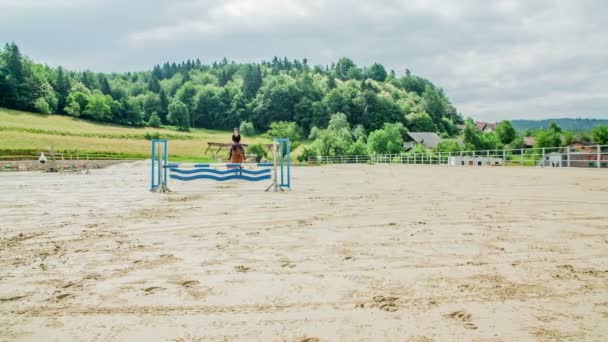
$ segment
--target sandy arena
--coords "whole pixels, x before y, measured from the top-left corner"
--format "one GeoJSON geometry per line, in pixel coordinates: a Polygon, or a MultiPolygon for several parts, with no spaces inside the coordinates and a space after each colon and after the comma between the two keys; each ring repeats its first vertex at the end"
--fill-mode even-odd
{"type": "Polygon", "coordinates": [[[172,194],[149,193],[149,164],[141,162],[113,166],[87,175],[28,173],[0,173],[0,341],[243,341],[511,341],[566,340],[603,341],[608,335],[608,171],[587,169],[493,168],[464,168],[439,166],[345,165],[293,169],[294,185],[292,193],[264,193],[266,182],[171,182],[172,194]]]}

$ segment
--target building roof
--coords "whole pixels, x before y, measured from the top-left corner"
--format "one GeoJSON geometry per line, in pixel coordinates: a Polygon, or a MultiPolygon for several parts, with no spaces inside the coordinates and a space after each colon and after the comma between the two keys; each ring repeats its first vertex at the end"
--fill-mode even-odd
{"type": "Polygon", "coordinates": [[[534,146],[535,142],[535,138],[533,137],[524,137],[523,140],[525,146],[534,146]]]}
{"type": "Polygon", "coordinates": [[[409,138],[417,143],[425,145],[428,148],[434,148],[442,141],[440,137],[434,132],[406,132],[406,134],[409,138]]]}
{"type": "Polygon", "coordinates": [[[484,122],[478,121],[480,122],[476,122],[476,125],[479,130],[483,131],[487,129],[492,130],[496,130],[497,124],[497,123],[484,122]]]}

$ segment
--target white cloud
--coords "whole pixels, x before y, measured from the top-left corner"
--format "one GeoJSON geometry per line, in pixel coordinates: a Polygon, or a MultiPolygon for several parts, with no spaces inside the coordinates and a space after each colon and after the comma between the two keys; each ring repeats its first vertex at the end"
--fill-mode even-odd
{"type": "Polygon", "coordinates": [[[0,0],[0,40],[16,41],[28,55],[40,61],[80,68],[115,71],[148,68],[154,64],[200,57],[205,63],[225,57],[241,61],[257,61],[278,55],[290,58],[307,58],[311,63],[328,64],[345,55],[364,65],[379,62],[401,74],[407,68],[441,86],[462,112],[480,119],[499,119],[520,117],[587,116],[608,117],[608,100],[601,94],[608,94],[608,30],[606,24],[608,3],[602,0],[499,0],[495,1],[473,0],[450,1],[438,0],[378,0],[374,1],[338,0],[329,1],[315,0],[175,0],[171,2],[160,0],[84,0],[14,1],[0,0]],[[52,16],[47,15],[48,10],[63,7],[71,11],[54,10],[52,16]],[[45,4],[47,11],[41,11],[39,4],[45,4]]]}

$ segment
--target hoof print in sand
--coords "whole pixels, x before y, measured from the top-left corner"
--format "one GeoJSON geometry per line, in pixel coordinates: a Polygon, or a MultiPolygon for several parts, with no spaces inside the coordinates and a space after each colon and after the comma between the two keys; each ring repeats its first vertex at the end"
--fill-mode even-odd
{"type": "Polygon", "coordinates": [[[55,300],[59,301],[61,300],[73,298],[75,297],[75,295],[68,293],[64,293],[66,294],[60,294],[55,297],[55,300]]]}
{"type": "Polygon", "coordinates": [[[472,316],[471,314],[465,311],[456,311],[445,315],[444,317],[456,320],[457,321],[461,322],[466,329],[477,329],[477,326],[471,322],[472,316]]]}
{"type": "Polygon", "coordinates": [[[243,265],[237,265],[239,266],[235,266],[235,270],[240,273],[245,273],[251,270],[251,268],[243,265]]]}
{"type": "Polygon", "coordinates": [[[5,302],[16,301],[24,298],[28,296],[22,295],[22,296],[18,296],[8,297],[0,298],[0,302],[5,302]]]}
{"type": "Polygon", "coordinates": [[[142,290],[147,294],[145,295],[152,294],[161,291],[165,289],[161,287],[149,287],[142,290]]]}
{"type": "Polygon", "coordinates": [[[370,307],[378,307],[380,310],[388,312],[393,312],[398,311],[398,307],[396,303],[395,302],[400,298],[396,297],[375,296],[372,298],[374,302],[370,307]]]}
{"type": "Polygon", "coordinates": [[[194,280],[190,280],[188,281],[184,281],[179,284],[182,286],[188,288],[198,285],[201,282],[194,280]]]}

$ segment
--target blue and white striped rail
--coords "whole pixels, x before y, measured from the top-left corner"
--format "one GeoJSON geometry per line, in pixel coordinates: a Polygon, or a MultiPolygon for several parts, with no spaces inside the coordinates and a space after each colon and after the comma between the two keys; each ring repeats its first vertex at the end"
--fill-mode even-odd
{"type": "Polygon", "coordinates": [[[227,163],[225,164],[168,164],[167,166],[170,170],[170,178],[183,181],[189,181],[201,179],[206,179],[218,181],[225,181],[239,179],[249,181],[259,181],[272,179],[271,171],[272,163],[249,163],[237,164],[227,163]],[[267,167],[263,169],[254,170],[243,168],[247,166],[267,167]],[[211,167],[220,167],[223,166],[229,169],[222,170],[216,169],[211,167]],[[189,166],[191,168],[182,168],[189,166]]]}

